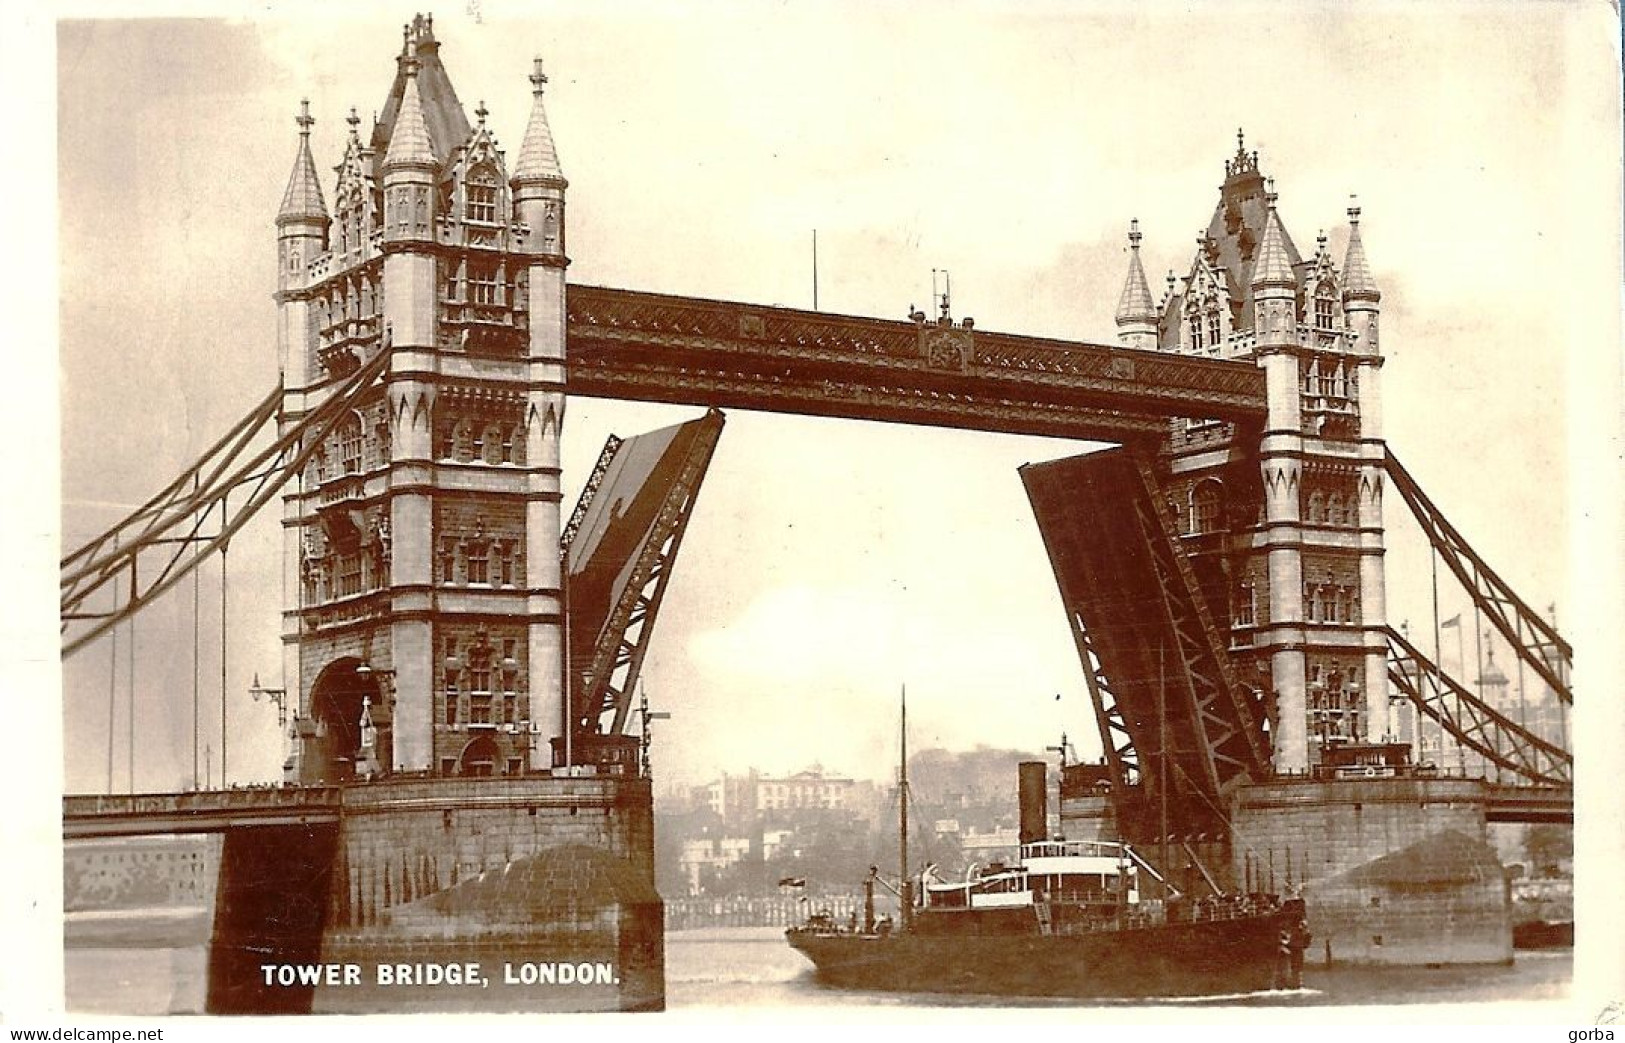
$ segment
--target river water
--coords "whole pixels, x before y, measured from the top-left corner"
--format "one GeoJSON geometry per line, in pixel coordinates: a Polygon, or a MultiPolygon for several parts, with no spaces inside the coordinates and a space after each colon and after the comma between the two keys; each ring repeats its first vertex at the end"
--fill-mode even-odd
{"type": "MultiPolygon", "coordinates": [[[[860,992],[823,987],[813,979],[810,965],[787,945],[779,928],[698,929],[667,933],[666,944],[667,1009],[697,1011],[726,1007],[780,1008],[833,1007],[847,1008],[984,1007],[1069,1008],[1078,1003],[1063,999],[860,992]]],[[[1518,953],[1512,966],[1463,968],[1305,968],[1305,989],[1198,1000],[1167,1000],[1166,1005],[1280,1007],[1356,1004],[1457,1004],[1496,1001],[1561,1000],[1569,994],[1574,964],[1570,950],[1518,953]]],[[[66,1007],[71,1012],[136,1015],[202,1012],[207,955],[202,945],[164,947],[74,944],[66,948],[66,1007]]],[[[1138,1001],[1098,1005],[1121,1007],[1147,1005],[1138,1001]]]]}

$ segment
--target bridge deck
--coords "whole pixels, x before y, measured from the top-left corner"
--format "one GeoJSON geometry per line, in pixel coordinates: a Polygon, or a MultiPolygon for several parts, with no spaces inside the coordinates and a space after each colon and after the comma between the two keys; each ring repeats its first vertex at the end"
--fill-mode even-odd
{"type": "Polygon", "coordinates": [[[568,386],[571,394],[784,412],[1118,442],[1161,438],[1171,416],[1261,423],[1266,408],[1263,372],[1253,364],[987,331],[933,321],[888,320],[572,284],[567,290],[568,386]]]}
{"type": "Polygon", "coordinates": [[[341,791],[336,787],[279,787],[130,795],[68,795],[63,798],[63,838],[70,840],[136,836],[141,835],[219,832],[240,827],[303,825],[337,822],[340,813],[341,791]]]}

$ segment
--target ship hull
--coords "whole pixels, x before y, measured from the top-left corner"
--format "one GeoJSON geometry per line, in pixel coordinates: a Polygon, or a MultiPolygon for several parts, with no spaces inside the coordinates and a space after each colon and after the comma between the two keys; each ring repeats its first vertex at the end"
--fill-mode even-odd
{"type": "Polygon", "coordinates": [[[1281,913],[1216,921],[1179,923],[1065,934],[946,934],[909,932],[885,936],[787,931],[788,942],[814,964],[819,981],[839,988],[982,994],[993,996],[1052,996],[1090,999],[1207,996],[1247,993],[1285,986],[1292,972],[1279,940],[1296,920],[1281,913]]]}

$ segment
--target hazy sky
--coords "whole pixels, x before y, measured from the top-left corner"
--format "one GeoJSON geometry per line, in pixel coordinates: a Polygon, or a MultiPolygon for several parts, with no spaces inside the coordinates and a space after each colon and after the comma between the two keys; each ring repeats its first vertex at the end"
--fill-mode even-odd
{"type": "MultiPolygon", "coordinates": [[[[955,311],[990,329],[1112,342],[1130,218],[1139,217],[1155,292],[1168,268],[1185,274],[1241,127],[1277,186],[1284,224],[1306,254],[1323,228],[1341,261],[1349,193],[1359,193],[1367,252],[1383,294],[1385,431],[1397,454],[1495,567],[1534,605],[1555,603],[1585,667],[1585,599],[1616,596],[1570,550],[1601,517],[1586,498],[1618,475],[1571,454],[1617,432],[1618,327],[1618,81],[1608,35],[1618,29],[1601,5],[1127,5],[713,4],[681,12],[644,5],[495,7],[436,10],[443,60],[468,111],[483,99],[499,141],[513,157],[528,113],[530,57],[547,60],[549,117],[568,179],[571,281],[805,307],[811,304],[809,234],[818,228],[823,309],[897,318],[928,302],[933,267],[952,271],[955,311]]],[[[1064,727],[1089,755],[1097,748],[1081,674],[1016,466],[1088,449],[1079,443],[733,412],[701,495],[644,669],[651,699],[673,712],[656,749],[663,781],[699,781],[722,769],[888,771],[896,690],[908,684],[915,744],[1047,746],[1064,727]]],[[[70,548],[163,485],[276,381],[273,219],[293,160],[300,98],[318,119],[312,141],[328,202],[352,104],[366,120],[385,100],[409,7],[367,9],[257,6],[237,20],[67,21],[57,35],[62,525],[70,548]]],[[[280,685],[276,521],[266,516],[232,546],[227,680],[233,780],[277,778],[281,757],[272,710],[244,695],[253,674],[280,685]]],[[[136,788],[168,788],[191,773],[192,589],[186,584],[138,622],[136,788]]],[[[109,651],[104,640],[66,664],[66,786],[73,791],[105,785],[109,651]]],[[[700,411],[574,399],[565,426],[567,510],[607,433],[633,434],[700,411]]],[[[1390,621],[1429,619],[1427,559],[1397,496],[1388,501],[1390,621]]],[[[218,570],[203,570],[203,732],[218,747],[218,570]]],[[[121,704],[114,785],[126,772],[121,704]]],[[[127,633],[116,655],[123,701],[127,633]]],[[[1447,586],[1445,616],[1467,604],[1447,586]]]]}

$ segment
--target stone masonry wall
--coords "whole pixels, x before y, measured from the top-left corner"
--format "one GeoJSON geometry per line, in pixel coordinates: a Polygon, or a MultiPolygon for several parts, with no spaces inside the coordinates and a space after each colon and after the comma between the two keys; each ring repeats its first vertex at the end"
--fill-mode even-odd
{"type": "Polygon", "coordinates": [[[1241,788],[1232,803],[1233,867],[1237,881],[1256,889],[1286,892],[1301,887],[1315,937],[1310,953],[1312,961],[1411,964],[1500,962],[1511,958],[1506,885],[1487,839],[1484,784],[1474,779],[1375,778],[1333,781],[1283,781],[1241,788]]]}
{"type": "Polygon", "coordinates": [[[653,821],[648,779],[528,777],[397,779],[346,788],[338,875],[331,898],[328,923],[339,928],[362,927],[375,922],[382,911],[452,886],[488,870],[500,870],[514,860],[568,844],[582,844],[628,860],[653,880],[653,821]]]}

